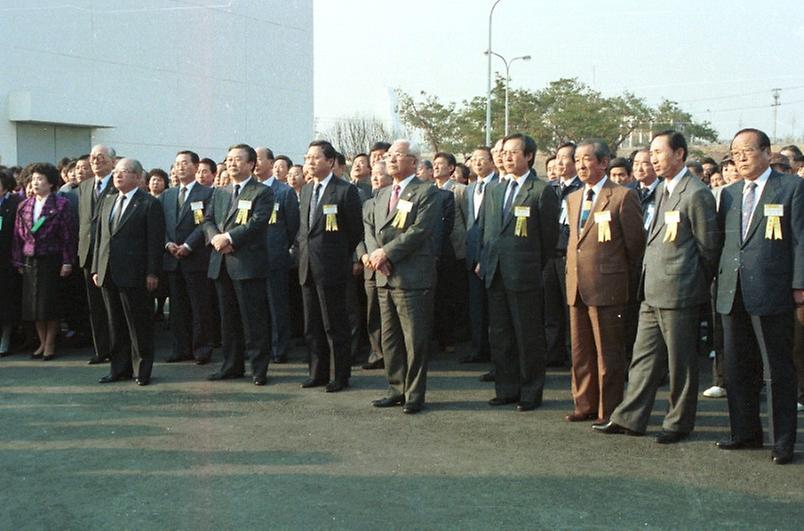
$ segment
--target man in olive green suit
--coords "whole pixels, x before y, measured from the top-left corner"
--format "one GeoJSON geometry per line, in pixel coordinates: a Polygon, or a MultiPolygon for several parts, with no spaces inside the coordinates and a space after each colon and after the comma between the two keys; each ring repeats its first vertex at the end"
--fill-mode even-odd
{"type": "Polygon", "coordinates": [[[496,375],[495,382],[496,396],[489,401],[489,405],[496,406],[517,403],[517,411],[530,411],[540,406],[545,382],[546,344],[544,333],[542,270],[554,254],[559,235],[559,199],[546,182],[538,178],[532,168],[537,148],[533,138],[518,133],[507,136],[502,144],[505,169],[510,178],[490,189],[480,214],[481,248],[478,272],[484,280],[487,289],[490,327],[489,339],[496,375]]]}
{"type": "Polygon", "coordinates": [[[670,388],[669,405],[663,424],[663,430],[655,439],[660,444],[675,443],[687,437],[694,427],[698,388],[698,332],[700,324],[700,308],[710,297],[709,287],[716,271],[720,251],[721,235],[717,225],[715,200],[710,190],[686,169],[687,144],[682,134],[670,130],[656,134],[651,143],[651,162],[657,174],[665,178],[658,188],[656,213],[649,227],[639,291],[641,302],[638,328],[625,398],[612,414],[608,423],[595,424],[592,428],[603,433],[626,433],[640,435],[645,433],[657,391],[665,375],[669,373],[670,388]]]}
{"type": "Polygon", "coordinates": [[[425,397],[428,353],[432,327],[432,291],[435,278],[435,257],[432,243],[434,227],[440,218],[440,203],[434,186],[415,177],[418,154],[409,141],[397,140],[387,153],[387,169],[393,180],[393,185],[380,190],[373,202],[373,216],[364,215],[365,243],[370,268],[375,270],[381,316],[382,347],[389,386],[388,396],[373,402],[374,407],[403,406],[403,413],[416,414],[422,409],[425,397]]]}

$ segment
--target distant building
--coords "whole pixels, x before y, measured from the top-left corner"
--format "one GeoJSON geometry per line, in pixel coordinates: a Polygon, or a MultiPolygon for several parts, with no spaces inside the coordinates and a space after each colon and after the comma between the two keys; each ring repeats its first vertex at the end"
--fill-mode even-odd
{"type": "Polygon", "coordinates": [[[168,165],[179,149],[191,149],[220,161],[228,145],[239,142],[269,146],[277,153],[286,153],[297,159],[304,153],[313,133],[313,0],[147,1],[124,0],[112,2],[46,0],[3,9],[0,24],[4,37],[0,57],[0,163],[8,165],[42,161],[54,162],[63,157],[88,153],[92,144],[103,143],[114,147],[119,154],[140,159],[146,167],[168,165]]]}

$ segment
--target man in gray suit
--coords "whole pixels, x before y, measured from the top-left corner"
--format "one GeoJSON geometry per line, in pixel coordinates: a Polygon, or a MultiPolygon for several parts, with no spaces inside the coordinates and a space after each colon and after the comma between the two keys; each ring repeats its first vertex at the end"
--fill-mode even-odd
{"type": "Polygon", "coordinates": [[[545,381],[546,345],[544,333],[542,272],[554,254],[559,235],[559,202],[557,196],[546,182],[538,178],[532,169],[537,149],[534,139],[518,132],[506,137],[503,143],[504,170],[512,177],[508,182],[491,188],[481,213],[482,247],[478,272],[485,282],[488,294],[491,350],[495,368],[495,397],[488,402],[492,407],[516,403],[518,412],[531,411],[541,405],[545,381]]]}
{"type": "Polygon", "coordinates": [[[435,187],[418,179],[415,174],[419,154],[408,140],[396,140],[386,155],[388,172],[393,179],[393,185],[380,190],[373,203],[374,216],[364,216],[366,249],[369,255],[369,267],[375,270],[381,311],[382,345],[389,388],[388,396],[373,402],[374,407],[390,407],[401,405],[404,413],[415,414],[422,410],[425,398],[428,356],[432,319],[431,292],[435,276],[435,261],[432,232],[441,215],[435,187]]]}
{"type": "Polygon", "coordinates": [[[625,397],[606,423],[594,424],[593,429],[608,434],[624,433],[640,435],[645,433],[657,391],[665,375],[669,372],[670,387],[669,408],[663,423],[663,430],[655,439],[660,444],[675,443],[687,437],[694,427],[698,388],[698,335],[701,305],[706,303],[710,295],[710,285],[715,273],[720,250],[721,236],[717,226],[715,200],[709,189],[686,169],[687,144],[682,134],[669,130],[656,134],[651,143],[651,161],[657,174],[665,179],[657,188],[658,202],[654,218],[649,229],[640,283],[639,297],[642,301],[636,338],[625,397]]]}
{"type": "Polygon", "coordinates": [[[773,448],[771,458],[776,465],[792,462],[796,436],[796,374],[792,356],[795,306],[804,304],[804,180],[796,176],[779,174],[771,169],[770,139],[764,132],[754,129],[744,129],[736,134],[731,144],[731,155],[743,180],[721,189],[718,218],[725,235],[717,288],[717,310],[722,316],[724,340],[724,361],[731,430],[731,436],[717,444],[720,449],[761,448],[763,443],[760,409],[761,374],[763,370],[769,404],[768,413],[773,448]]]}
{"type": "Polygon", "coordinates": [[[95,355],[89,360],[89,364],[99,364],[110,358],[110,341],[106,309],[100,288],[92,282],[91,271],[96,235],[96,227],[100,206],[107,195],[114,195],[117,191],[112,180],[112,171],[114,167],[115,152],[112,148],[102,145],[97,145],[92,148],[89,161],[94,178],[84,180],[78,187],[79,234],[78,251],[79,264],[84,273],[89,309],[89,314],[95,355]]]}

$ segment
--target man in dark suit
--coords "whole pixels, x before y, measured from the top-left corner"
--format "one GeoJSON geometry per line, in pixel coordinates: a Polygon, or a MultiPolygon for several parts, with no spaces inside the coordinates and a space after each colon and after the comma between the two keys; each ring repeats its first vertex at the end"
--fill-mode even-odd
{"type": "Polygon", "coordinates": [[[357,244],[363,239],[360,197],[356,187],[332,175],[338,153],[328,141],[314,141],[309,146],[305,160],[305,171],[314,178],[302,188],[300,203],[300,226],[296,239],[297,254],[299,258],[299,280],[302,287],[305,319],[305,332],[310,352],[309,379],[302,383],[303,388],[326,386],[326,392],[337,392],[348,388],[351,368],[350,329],[346,304],[347,289],[352,279],[352,262],[357,244]],[[332,359],[334,376],[330,381],[330,355],[332,359]]]}
{"type": "Polygon", "coordinates": [[[645,235],[641,225],[642,216],[637,195],[634,191],[614,183],[606,174],[611,154],[607,144],[600,140],[587,140],[580,143],[575,150],[575,162],[583,187],[569,196],[566,203],[570,231],[567,250],[566,295],[569,306],[572,343],[572,390],[575,409],[564,418],[571,422],[597,419],[599,423],[606,423],[609,416],[622,399],[626,370],[624,346],[625,318],[624,311],[632,289],[638,282],[645,242],[645,235]]]}
{"type": "Polygon", "coordinates": [[[242,377],[245,371],[245,356],[250,359],[254,385],[262,386],[267,383],[267,371],[270,360],[271,325],[268,310],[265,285],[268,269],[267,228],[273,203],[273,194],[271,188],[264,186],[251,176],[258,156],[250,145],[238,144],[229,148],[226,160],[226,170],[233,184],[214,190],[205,219],[203,229],[212,248],[207,276],[215,281],[220,311],[224,362],[220,369],[207,378],[212,381],[242,377]]]}
{"type": "Polygon", "coordinates": [[[570,229],[567,214],[566,200],[569,194],[583,186],[578,177],[574,160],[575,152],[575,143],[565,142],[557,147],[555,161],[555,170],[559,177],[549,183],[559,199],[560,204],[559,227],[560,231],[555,257],[550,260],[544,271],[545,333],[547,348],[547,366],[566,367],[569,360],[570,342],[570,332],[566,290],[566,275],[567,247],[570,229]]]}
{"type": "Polygon", "coordinates": [[[176,155],[174,166],[179,185],[168,189],[158,197],[163,208],[166,228],[163,261],[163,269],[168,272],[170,292],[170,322],[173,335],[173,353],[166,361],[173,362],[195,359],[197,365],[204,365],[210,361],[213,348],[213,330],[218,325],[214,315],[212,287],[207,276],[210,252],[205,240],[202,224],[213,190],[195,181],[199,158],[193,151],[181,151],[176,155]]]}
{"type": "Polygon", "coordinates": [[[643,227],[648,230],[655,214],[656,200],[656,190],[660,180],[655,171],[651,162],[650,151],[648,147],[640,148],[635,154],[632,164],[632,170],[636,185],[636,189],[639,196],[641,208],[643,213],[643,227]]]}
{"type": "Polygon", "coordinates": [[[656,134],[651,143],[651,161],[657,174],[664,178],[657,191],[660,198],[656,213],[648,233],[640,283],[641,304],[638,328],[628,380],[629,384],[623,401],[614,411],[608,423],[592,425],[594,429],[604,433],[645,434],[658,388],[669,371],[670,386],[669,407],[663,423],[663,430],[656,438],[656,443],[669,444],[685,439],[694,427],[698,388],[698,335],[701,305],[707,302],[720,250],[721,236],[717,226],[715,200],[709,189],[686,169],[687,144],[682,134],[669,130],[656,134]]]}
{"type": "Polygon", "coordinates": [[[371,403],[376,407],[403,406],[403,413],[415,414],[423,409],[425,398],[429,345],[432,329],[432,291],[435,278],[435,256],[433,231],[441,216],[441,202],[435,187],[415,177],[419,153],[408,140],[396,140],[386,155],[388,173],[393,179],[392,186],[384,188],[378,193],[373,203],[373,216],[364,216],[366,248],[369,254],[369,267],[375,271],[380,304],[382,326],[382,347],[385,358],[385,370],[389,385],[388,395],[371,403]]]}
{"type": "Polygon", "coordinates": [[[503,142],[503,159],[506,172],[511,176],[510,181],[492,188],[482,211],[482,246],[479,270],[488,291],[490,322],[490,341],[495,370],[496,396],[488,402],[493,406],[517,403],[517,411],[531,411],[541,405],[545,381],[546,347],[544,332],[542,271],[554,254],[559,234],[559,203],[556,195],[546,182],[538,178],[532,168],[536,153],[536,142],[527,135],[516,133],[506,137],[503,142]]]}
{"type": "Polygon", "coordinates": [[[472,168],[477,176],[477,180],[469,184],[466,191],[466,203],[465,262],[468,275],[468,288],[469,310],[471,329],[472,351],[468,356],[461,360],[464,363],[479,363],[491,361],[488,331],[489,326],[488,303],[485,287],[482,280],[474,272],[480,258],[480,243],[481,229],[478,222],[489,188],[498,182],[498,176],[495,170],[491,152],[488,147],[482,146],[475,149],[470,160],[472,168]]]}
{"type": "Polygon", "coordinates": [[[291,331],[289,311],[289,285],[287,279],[292,263],[290,252],[299,228],[299,204],[291,187],[280,181],[274,175],[268,175],[268,167],[260,161],[268,160],[267,149],[258,147],[256,151],[258,155],[258,163],[254,172],[260,182],[272,190],[274,199],[272,211],[270,215],[267,232],[268,260],[267,296],[271,316],[272,344],[271,361],[278,363],[287,363],[287,354],[291,331]]]}
{"type": "Polygon", "coordinates": [[[92,268],[92,278],[95,285],[101,288],[109,319],[111,366],[109,374],[100,379],[100,383],[109,383],[134,376],[138,385],[144,386],[150,383],[154,355],[153,326],[150,307],[152,299],[149,293],[156,290],[161,269],[165,228],[163,212],[158,201],[139,188],[143,175],[143,168],[137,160],[123,158],[116,163],[113,182],[118,193],[104,198],[99,213],[92,268]]]}
{"type": "MultiPolygon", "coordinates": [[[[368,360],[372,354],[372,347],[366,326],[367,302],[364,280],[365,272],[360,256],[356,254],[353,260],[352,272],[347,289],[347,306],[350,329],[350,354],[352,364],[368,364],[368,360]]],[[[353,157],[351,170],[348,177],[343,177],[357,188],[362,208],[363,203],[372,197],[371,168],[368,154],[360,153],[353,157]]]]}
{"type": "Polygon", "coordinates": [[[97,217],[104,198],[108,195],[115,195],[117,191],[112,180],[112,171],[115,165],[115,152],[112,148],[102,145],[97,145],[92,148],[90,155],[90,164],[94,177],[84,181],[78,186],[79,223],[78,259],[84,275],[89,308],[89,314],[95,355],[89,360],[89,364],[97,364],[108,360],[110,355],[110,341],[106,308],[100,288],[93,283],[91,273],[97,227],[97,217]]]}
{"type": "Polygon", "coordinates": [[[717,444],[722,449],[760,448],[763,442],[760,408],[761,375],[763,372],[768,396],[773,463],[784,464],[792,462],[797,428],[796,397],[796,374],[792,356],[795,307],[804,304],[804,180],[796,176],[780,174],[770,168],[770,140],[764,132],[754,129],[744,129],[735,134],[730,147],[731,155],[743,180],[721,190],[718,219],[725,236],[720,263],[717,297],[717,311],[722,315],[725,353],[724,360],[731,436],[717,444]]]}

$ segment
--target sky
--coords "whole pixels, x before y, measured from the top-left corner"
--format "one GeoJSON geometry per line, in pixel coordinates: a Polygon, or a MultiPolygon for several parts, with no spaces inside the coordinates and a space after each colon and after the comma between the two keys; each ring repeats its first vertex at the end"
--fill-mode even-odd
{"type": "MultiPolygon", "coordinates": [[[[781,88],[776,125],[778,138],[792,137],[804,143],[804,21],[802,3],[792,0],[747,1],[743,0],[676,0],[665,2],[650,0],[500,0],[493,13],[492,50],[508,58],[531,54],[531,61],[517,61],[510,67],[511,87],[538,90],[557,79],[575,77],[609,97],[628,91],[655,105],[665,98],[676,101],[697,120],[710,122],[725,140],[742,127],[757,127],[772,135],[774,127],[772,89],[781,88]]],[[[314,63],[316,128],[324,132],[340,118],[371,115],[390,122],[393,105],[392,90],[397,87],[412,95],[425,91],[449,102],[486,94],[489,11],[494,0],[314,0],[314,63]]],[[[505,72],[502,61],[494,57],[492,71],[505,72]]]]}

